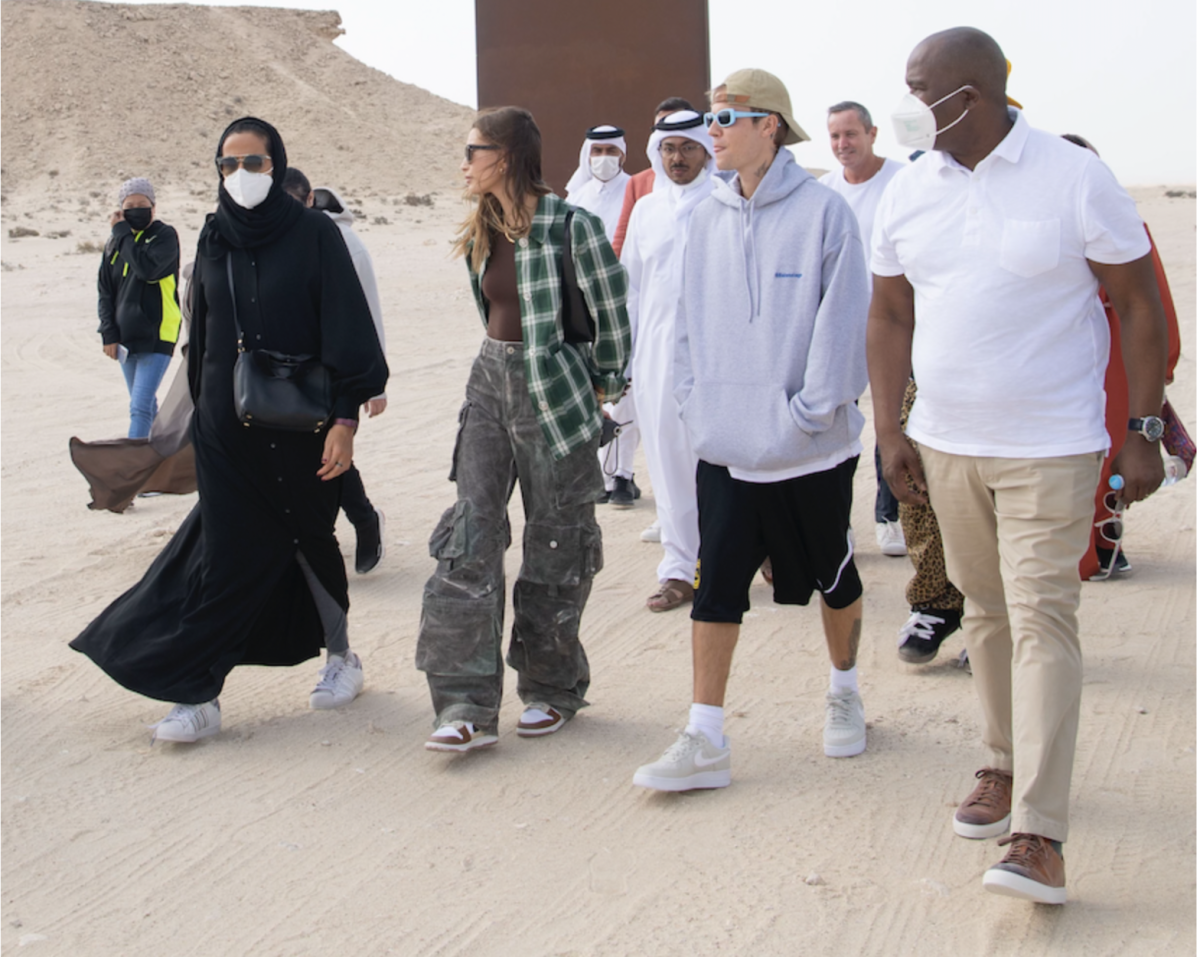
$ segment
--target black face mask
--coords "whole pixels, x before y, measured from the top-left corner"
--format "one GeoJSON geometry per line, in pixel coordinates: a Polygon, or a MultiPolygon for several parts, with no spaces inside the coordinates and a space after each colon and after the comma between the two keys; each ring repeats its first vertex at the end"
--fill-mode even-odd
{"type": "Polygon", "coordinates": [[[134,207],[123,210],[123,219],[130,225],[133,230],[139,232],[144,230],[150,225],[153,215],[152,209],[148,207],[134,207]]]}

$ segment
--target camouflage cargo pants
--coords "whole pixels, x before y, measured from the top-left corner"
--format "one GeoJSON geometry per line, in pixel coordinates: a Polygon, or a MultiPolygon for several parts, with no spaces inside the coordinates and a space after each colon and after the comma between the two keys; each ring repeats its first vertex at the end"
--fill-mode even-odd
{"type": "Polygon", "coordinates": [[[512,538],[506,509],[514,487],[519,484],[525,513],[523,560],[513,593],[513,625],[506,663],[518,672],[517,691],[524,703],[543,702],[570,716],[589,703],[584,699],[590,680],[588,661],[579,638],[580,621],[595,574],[603,567],[601,533],[594,516],[595,500],[604,492],[595,441],[555,461],[538,423],[526,383],[522,344],[485,339],[468,381],[450,477],[457,483],[457,503],[443,514],[430,539],[430,554],[438,560],[437,569],[425,585],[415,666],[426,673],[435,712],[434,727],[456,720],[468,721],[486,732],[496,729],[503,688],[502,630],[505,608],[504,554],[512,538]]]}

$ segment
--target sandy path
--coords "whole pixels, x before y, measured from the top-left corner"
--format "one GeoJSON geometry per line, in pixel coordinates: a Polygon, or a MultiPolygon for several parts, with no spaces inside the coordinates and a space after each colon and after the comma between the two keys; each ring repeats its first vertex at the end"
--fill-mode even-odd
{"type": "MultiPolygon", "coordinates": [[[[93,336],[95,255],[66,255],[78,238],[3,240],[3,533],[3,901],[2,953],[82,955],[361,955],[986,954],[1162,955],[1195,953],[1195,481],[1171,488],[1134,511],[1126,541],[1136,572],[1123,581],[1085,585],[1082,615],[1087,667],[1068,866],[1070,906],[1043,909],[984,894],[978,878],[1000,854],[994,843],[955,840],[948,819],[977,766],[977,710],[969,676],[953,666],[958,639],[930,666],[904,667],[894,654],[909,563],[880,556],[872,543],[873,469],[858,470],[855,519],[867,603],[861,669],[871,734],[866,755],[838,762],[820,756],[822,697],[828,669],[815,608],[777,608],[757,583],[730,691],[736,782],[726,791],[669,796],[632,789],[630,773],[663,749],[685,717],[691,680],[686,613],[651,616],[640,605],[652,588],[658,549],[637,540],[652,515],[652,494],[628,513],[601,510],[607,557],[584,620],[595,704],[559,736],[519,741],[511,677],[499,748],[469,757],[432,756],[420,748],[432,720],[423,678],[411,665],[422,586],[432,567],[424,542],[453,491],[445,479],[462,390],[480,335],[461,265],[445,257],[455,210],[439,207],[363,233],[382,279],[393,378],[387,415],[363,426],[357,457],[372,498],[388,513],[387,557],[375,574],[351,580],[353,642],[367,663],[367,692],[349,709],[315,714],[306,707],[318,662],[288,670],[237,669],[222,694],[225,731],[198,747],[150,746],[146,729],[166,708],[118,688],[65,643],[112,598],[135,581],[192,505],[192,497],[142,500],[124,516],[86,511],[86,487],[67,459],[67,438],[119,435],[125,426],[125,386],[93,336]]],[[[1195,422],[1195,205],[1144,190],[1142,209],[1162,249],[1183,321],[1184,354],[1171,395],[1187,421],[1195,422]]],[[[159,201],[161,214],[178,225],[184,197],[159,201]]]]}

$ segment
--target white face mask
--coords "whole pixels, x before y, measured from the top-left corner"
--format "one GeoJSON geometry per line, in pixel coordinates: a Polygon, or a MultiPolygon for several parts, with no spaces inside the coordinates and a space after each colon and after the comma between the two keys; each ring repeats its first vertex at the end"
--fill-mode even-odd
{"type": "Polygon", "coordinates": [[[604,182],[608,182],[618,175],[620,171],[620,157],[608,155],[590,157],[590,166],[593,176],[604,182]]]}
{"type": "Polygon", "coordinates": [[[959,117],[942,129],[938,129],[932,107],[936,106],[970,86],[964,85],[943,97],[931,105],[927,105],[914,94],[906,93],[891,118],[898,143],[907,148],[924,151],[933,149],[937,136],[959,123],[970,111],[966,108],[959,117]]]}
{"type": "Polygon", "coordinates": [[[268,173],[251,173],[239,167],[234,173],[224,179],[224,188],[234,202],[246,209],[253,209],[265,200],[273,183],[272,175],[268,173]]]}

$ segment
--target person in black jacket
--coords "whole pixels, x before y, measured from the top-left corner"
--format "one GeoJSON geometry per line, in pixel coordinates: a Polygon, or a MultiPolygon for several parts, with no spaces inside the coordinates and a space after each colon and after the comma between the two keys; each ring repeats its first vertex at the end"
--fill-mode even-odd
{"type": "Polygon", "coordinates": [[[121,185],[118,197],[120,208],[111,215],[112,234],[106,244],[98,278],[98,305],[103,351],[109,358],[120,361],[130,396],[129,438],[146,438],[157,411],[156,391],[165,373],[179,337],[181,318],[177,287],[180,261],[179,239],[174,228],[155,218],[155,194],[152,184],[145,178],[132,178],[121,185]]]}
{"type": "Polygon", "coordinates": [[[198,504],[140,582],[114,602],[71,643],[127,689],[177,705],[155,728],[155,739],[189,743],[220,731],[221,713],[217,698],[230,671],[239,664],[292,665],[328,650],[327,663],[308,703],[321,710],[350,703],[364,685],[361,661],[349,648],[346,614],[349,606],[345,566],[334,532],[343,476],[351,464],[359,407],[386,388],[387,368],[364,296],[340,230],[326,215],[299,205],[281,189],[288,158],[278,131],[264,121],[248,117],[234,122],[220,138],[216,160],[220,175],[218,206],[201,231],[189,298],[192,314],[187,376],[195,407],[191,427],[199,495],[198,504]],[[318,357],[330,374],[332,406],[327,424],[318,432],[294,432],[241,424],[233,406],[233,371],[239,348],[239,327],[247,348],[318,357]]]}

